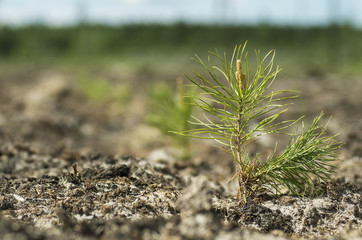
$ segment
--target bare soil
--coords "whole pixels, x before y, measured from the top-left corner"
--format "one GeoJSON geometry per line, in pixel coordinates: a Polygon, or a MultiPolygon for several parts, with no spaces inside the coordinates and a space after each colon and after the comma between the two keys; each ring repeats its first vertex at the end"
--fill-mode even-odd
{"type": "MultiPolygon", "coordinates": [[[[0,75],[0,239],[251,239],[362,239],[362,96],[362,80],[357,77],[343,78],[331,75],[321,78],[301,77],[297,79],[280,79],[275,88],[302,90],[301,98],[290,108],[288,117],[295,117],[304,114],[309,119],[324,111],[326,116],[334,115],[329,125],[329,134],[339,134],[338,139],[346,143],[341,150],[339,167],[336,180],[323,184],[323,194],[313,198],[302,198],[285,194],[278,197],[264,193],[241,208],[235,196],[235,182],[228,183],[233,171],[233,164],[227,155],[207,141],[195,142],[194,157],[188,162],[180,162],[175,155],[170,154],[173,150],[168,138],[160,135],[158,131],[143,122],[142,117],[146,110],[145,104],[147,100],[143,94],[136,94],[123,113],[117,115],[111,114],[105,104],[91,103],[82,96],[70,73],[46,71],[42,68],[19,71],[9,71],[0,75]]],[[[269,139],[262,139],[255,144],[255,151],[267,151],[276,140],[285,141],[277,136],[269,139]]]]}

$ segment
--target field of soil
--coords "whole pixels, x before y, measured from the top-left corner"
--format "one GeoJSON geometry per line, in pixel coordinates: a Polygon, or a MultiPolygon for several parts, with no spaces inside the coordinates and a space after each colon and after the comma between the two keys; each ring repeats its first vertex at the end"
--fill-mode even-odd
{"type": "MultiPolygon", "coordinates": [[[[92,103],[83,96],[71,73],[40,68],[11,69],[0,74],[0,239],[170,239],[346,239],[362,239],[362,78],[330,75],[315,77],[282,78],[276,81],[275,88],[298,90],[302,92],[299,100],[289,107],[288,116],[294,118],[304,114],[307,120],[324,111],[327,120],[332,115],[328,134],[339,134],[337,139],[345,143],[340,151],[341,160],[335,180],[324,184],[322,194],[313,198],[302,198],[289,195],[274,196],[265,193],[241,208],[235,196],[237,184],[229,181],[233,174],[233,161],[210,141],[195,141],[192,159],[186,163],[171,154],[173,150],[168,138],[161,135],[158,130],[144,123],[143,118],[146,108],[147,99],[143,91],[136,92],[121,114],[112,114],[104,103],[92,103]]],[[[276,136],[255,142],[255,152],[263,152],[273,148],[274,143],[280,137],[276,136]]],[[[101,72],[112,81],[128,81],[121,73],[101,72]]],[[[142,90],[141,80],[136,77],[133,88],[142,90]]]]}

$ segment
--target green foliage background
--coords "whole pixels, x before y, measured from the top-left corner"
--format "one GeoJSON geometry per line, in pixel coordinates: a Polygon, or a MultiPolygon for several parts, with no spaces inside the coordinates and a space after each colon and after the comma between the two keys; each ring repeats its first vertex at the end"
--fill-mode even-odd
{"type": "Polygon", "coordinates": [[[252,26],[241,26],[231,25],[227,26],[213,25],[187,25],[183,23],[170,25],[134,25],[114,26],[82,24],[77,26],[59,27],[52,27],[37,25],[13,28],[6,26],[0,27],[0,60],[24,60],[31,59],[41,61],[55,60],[62,61],[73,59],[83,61],[106,59],[118,57],[138,57],[151,52],[155,57],[180,56],[190,56],[206,52],[211,49],[225,49],[248,40],[250,48],[265,50],[278,49],[279,64],[285,68],[291,73],[305,72],[309,74],[321,74],[328,72],[355,74],[361,74],[362,56],[362,31],[347,25],[343,26],[332,26],[325,28],[305,28],[279,27],[266,25],[252,26]]]}

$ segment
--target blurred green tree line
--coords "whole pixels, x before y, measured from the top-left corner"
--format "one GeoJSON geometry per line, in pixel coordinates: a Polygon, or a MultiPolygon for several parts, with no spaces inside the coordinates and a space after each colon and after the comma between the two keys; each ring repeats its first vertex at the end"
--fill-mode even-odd
{"type": "Polygon", "coordinates": [[[34,25],[19,27],[0,26],[0,59],[19,59],[57,57],[75,57],[79,58],[93,56],[98,57],[116,56],[123,53],[135,51],[142,52],[152,50],[156,51],[163,50],[170,52],[187,50],[194,54],[196,48],[198,53],[217,48],[222,49],[228,49],[247,40],[250,46],[261,49],[269,49],[274,48],[283,53],[289,51],[288,55],[299,58],[303,61],[310,61],[310,58],[320,58],[321,65],[329,65],[333,67],[342,64],[353,64],[362,65],[362,31],[348,25],[338,26],[301,28],[291,27],[280,27],[267,25],[251,26],[237,26],[231,25],[227,26],[215,25],[189,25],[182,23],[170,25],[151,24],[143,25],[127,25],[117,26],[82,24],[76,26],[58,27],[52,27],[41,25],[34,25]]]}
{"type": "Polygon", "coordinates": [[[295,46],[304,47],[312,45],[330,44],[334,45],[351,44],[353,48],[361,50],[362,42],[361,43],[362,32],[351,27],[345,26],[333,26],[325,28],[303,28],[279,27],[264,25],[255,27],[251,26],[228,26],[188,25],[180,23],[173,25],[135,25],[117,26],[95,25],[81,25],[70,27],[52,27],[40,25],[33,25],[24,27],[12,28],[6,26],[0,27],[0,47],[1,57],[43,55],[85,54],[113,54],[130,49],[189,47],[200,47],[204,46],[214,48],[218,46],[227,46],[234,45],[246,40],[253,44],[282,47],[287,46],[295,46]]]}

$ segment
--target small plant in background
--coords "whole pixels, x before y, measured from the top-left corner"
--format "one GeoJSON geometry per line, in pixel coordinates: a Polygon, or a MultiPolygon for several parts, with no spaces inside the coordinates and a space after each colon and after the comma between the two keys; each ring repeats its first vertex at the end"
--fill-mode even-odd
{"type": "Polygon", "coordinates": [[[190,156],[190,139],[179,135],[172,134],[171,131],[180,132],[187,131],[193,128],[189,121],[191,117],[193,105],[193,97],[184,98],[185,93],[182,78],[178,78],[176,81],[176,92],[169,84],[161,83],[156,84],[150,91],[150,104],[151,112],[146,116],[146,120],[149,124],[158,128],[163,134],[171,136],[176,144],[181,150],[181,158],[186,161],[190,156]]]}
{"type": "Polygon", "coordinates": [[[274,70],[274,60],[275,52],[271,51],[262,59],[259,51],[255,51],[257,59],[255,72],[252,76],[248,60],[245,44],[235,48],[230,62],[227,61],[226,54],[222,57],[217,51],[209,53],[218,60],[220,66],[213,66],[209,56],[208,63],[203,62],[197,55],[195,60],[201,64],[208,72],[208,78],[195,72],[196,79],[189,78],[194,85],[204,93],[194,98],[194,104],[205,113],[201,116],[193,116],[192,124],[196,127],[183,131],[178,131],[179,134],[198,138],[213,139],[222,145],[223,149],[233,157],[236,168],[234,177],[238,183],[238,198],[242,204],[259,193],[270,190],[280,194],[282,185],[294,194],[306,196],[319,192],[320,185],[315,183],[329,180],[334,172],[334,163],[337,159],[336,150],[342,145],[335,141],[335,136],[329,137],[325,135],[326,127],[319,124],[323,114],[316,117],[309,127],[303,125],[300,133],[296,127],[293,132],[287,132],[287,130],[301,120],[276,121],[286,111],[287,101],[296,97],[294,91],[271,91],[270,88],[280,70],[277,66],[274,70]],[[275,148],[274,153],[269,155],[265,161],[261,161],[259,153],[252,157],[248,152],[248,145],[258,140],[260,136],[273,133],[289,134],[291,138],[284,151],[278,155],[275,148]]]}
{"type": "Polygon", "coordinates": [[[120,115],[125,111],[126,107],[132,96],[132,87],[128,82],[118,83],[111,84],[107,79],[92,76],[88,74],[79,74],[77,79],[77,83],[82,94],[89,100],[95,103],[104,104],[106,105],[108,113],[111,115],[120,115]]]}

